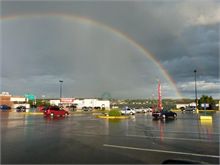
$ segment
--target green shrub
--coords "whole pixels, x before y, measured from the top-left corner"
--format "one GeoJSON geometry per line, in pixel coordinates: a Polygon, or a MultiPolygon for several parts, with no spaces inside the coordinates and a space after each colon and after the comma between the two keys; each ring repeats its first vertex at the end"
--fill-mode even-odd
{"type": "Polygon", "coordinates": [[[111,116],[121,116],[121,113],[119,109],[113,109],[109,111],[108,115],[111,116]]]}

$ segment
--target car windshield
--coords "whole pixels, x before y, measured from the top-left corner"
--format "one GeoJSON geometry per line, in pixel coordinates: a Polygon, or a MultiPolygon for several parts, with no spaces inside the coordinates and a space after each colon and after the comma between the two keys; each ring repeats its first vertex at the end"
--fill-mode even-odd
{"type": "Polygon", "coordinates": [[[165,163],[183,164],[190,163],[219,164],[220,106],[220,81],[219,77],[220,53],[220,0],[73,0],[1,0],[0,15],[0,90],[1,164],[160,164],[165,163]]]}

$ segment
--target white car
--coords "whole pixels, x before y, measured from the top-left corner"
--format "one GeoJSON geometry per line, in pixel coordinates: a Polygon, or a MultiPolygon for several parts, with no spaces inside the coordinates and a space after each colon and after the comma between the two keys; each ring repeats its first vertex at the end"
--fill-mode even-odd
{"type": "Polygon", "coordinates": [[[135,111],[129,108],[121,110],[121,114],[124,115],[134,115],[135,113],[135,111]]]}
{"type": "Polygon", "coordinates": [[[152,108],[147,108],[146,111],[148,112],[152,112],[152,108]]]}
{"type": "Polygon", "coordinates": [[[146,109],[140,108],[139,109],[135,109],[136,113],[146,113],[148,111],[146,109]]]}

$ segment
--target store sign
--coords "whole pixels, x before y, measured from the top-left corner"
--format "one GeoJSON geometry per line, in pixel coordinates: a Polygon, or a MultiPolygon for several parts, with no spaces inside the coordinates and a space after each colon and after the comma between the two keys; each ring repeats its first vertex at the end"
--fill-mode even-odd
{"type": "Polygon", "coordinates": [[[61,98],[61,103],[73,103],[74,99],[75,98],[61,98]]]}

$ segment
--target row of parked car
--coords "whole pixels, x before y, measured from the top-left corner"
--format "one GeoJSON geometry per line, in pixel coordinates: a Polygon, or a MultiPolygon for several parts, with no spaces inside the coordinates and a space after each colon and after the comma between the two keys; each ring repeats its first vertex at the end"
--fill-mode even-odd
{"type": "MultiPolygon", "coordinates": [[[[69,112],[65,110],[58,106],[41,106],[37,108],[39,109],[39,110],[44,113],[44,116],[49,116],[53,117],[60,116],[68,116],[69,114],[69,112]]],[[[26,112],[26,107],[21,105],[21,106],[16,107],[16,111],[19,112],[26,112]]],[[[7,105],[0,105],[0,109],[3,111],[7,111],[11,109],[11,107],[7,105]]]]}
{"type": "MultiPolygon", "coordinates": [[[[134,115],[136,113],[141,113],[152,112],[152,116],[156,119],[161,118],[171,118],[169,117],[176,118],[177,116],[177,114],[175,112],[163,110],[159,112],[154,111],[153,113],[151,108],[141,109],[125,107],[121,110],[121,114],[124,115],[134,115]]],[[[44,116],[49,117],[47,116],[53,117],[68,116],[69,114],[69,112],[65,110],[61,107],[57,106],[39,106],[38,109],[39,111],[43,112],[44,116]]],[[[26,112],[26,107],[24,106],[18,106],[16,109],[17,112],[26,112]]],[[[6,105],[0,105],[0,109],[6,111],[10,109],[12,108],[6,105]]]]}
{"type": "MultiPolygon", "coordinates": [[[[43,107],[38,107],[38,109],[44,113],[44,116],[49,116],[53,117],[58,116],[68,116],[69,114],[69,112],[65,110],[61,107],[57,106],[51,106],[45,107],[41,106],[43,107]]],[[[145,109],[137,109],[125,108],[121,110],[121,114],[124,115],[134,115],[135,113],[139,113],[152,112],[152,109],[149,108],[145,109]]],[[[86,108],[81,109],[84,111],[89,111],[92,109],[86,108]]]]}
{"type": "Polygon", "coordinates": [[[177,113],[173,112],[172,111],[163,109],[164,110],[158,111],[153,111],[153,113],[151,108],[147,109],[133,109],[126,107],[122,109],[121,112],[122,115],[133,115],[136,113],[144,112],[142,113],[148,112],[152,112],[152,117],[153,115],[154,119],[160,119],[171,118],[175,118],[177,117],[177,113]]]}
{"type": "Polygon", "coordinates": [[[152,109],[150,108],[130,108],[126,107],[122,109],[121,112],[122,115],[134,115],[136,113],[143,113],[152,112],[152,109]]]}
{"type": "MultiPolygon", "coordinates": [[[[21,106],[16,107],[16,111],[19,112],[26,112],[26,107],[21,105],[21,106]]],[[[0,105],[0,110],[5,111],[7,111],[11,109],[11,107],[7,105],[0,105]]]]}

